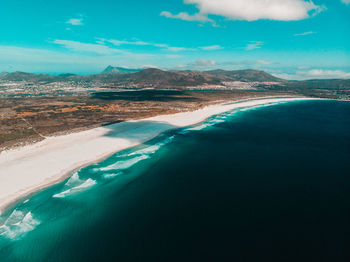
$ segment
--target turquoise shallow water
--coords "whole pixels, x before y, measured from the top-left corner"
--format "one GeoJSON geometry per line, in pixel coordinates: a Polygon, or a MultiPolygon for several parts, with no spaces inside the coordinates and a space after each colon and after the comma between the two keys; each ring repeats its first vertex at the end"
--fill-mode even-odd
{"type": "Polygon", "coordinates": [[[0,261],[173,261],[220,260],[253,261],[264,259],[335,261],[345,261],[348,254],[349,234],[350,179],[348,175],[348,161],[350,157],[350,106],[348,102],[325,101],[304,101],[244,109],[215,116],[195,126],[168,132],[140,146],[120,152],[97,164],[83,168],[61,183],[38,193],[8,210],[0,219],[0,261]]]}

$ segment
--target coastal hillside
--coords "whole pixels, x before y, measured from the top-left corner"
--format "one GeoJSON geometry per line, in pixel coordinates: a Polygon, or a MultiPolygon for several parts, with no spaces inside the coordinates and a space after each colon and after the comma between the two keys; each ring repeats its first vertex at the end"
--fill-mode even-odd
{"type": "Polygon", "coordinates": [[[219,69],[215,70],[207,71],[205,73],[219,78],[222,80],[228,81],[232,81],[253,82],[285,82],[286,80],[272,76],[272,75],[267,73],[264,71],[248,69],[246,70],[235,70],[231,71],[219,69]]]}

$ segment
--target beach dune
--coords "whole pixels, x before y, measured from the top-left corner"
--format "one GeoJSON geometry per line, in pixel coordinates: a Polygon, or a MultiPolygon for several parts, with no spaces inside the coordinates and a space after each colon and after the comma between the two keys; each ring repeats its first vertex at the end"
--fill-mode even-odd
{"type": "Polygon", "coordinates": [[[187,112],[170,115],[162,115],[146,119],[124,122],[76,133],[48,138],[38,143],[17,149],[6,151],[0,154],[0,212],[7,206],[19,199],[31,193],[62,180],[74,170],[103,159],[114,153],[130,147],[135,146],[153,138],[163,132],[172,129],[192,125],[200,122],[211,116],[236,109],[274,103],[284,102],[310,99],[308,98],[276,98],[272,97],[250,100],[240,101],[209,106],[192,112],[187,112]]]}

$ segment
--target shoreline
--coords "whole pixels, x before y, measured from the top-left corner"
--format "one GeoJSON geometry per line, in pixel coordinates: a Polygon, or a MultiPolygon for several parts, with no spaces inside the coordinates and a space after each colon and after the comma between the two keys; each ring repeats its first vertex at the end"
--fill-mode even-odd
{"type": "Polygon", "coordinates": [[[123,122],[95,128],[76,133],[71,133],[66,135],[50,137],[40,142],[0,153],[0,215],[9,207],[22,199],[48,187],[58,183],[67,178],[71,173],[84,167],[102,161],[117,152],[139,145],[156,137],[163,132],[173,129],[180,128],[197,124],[212,116],[237,109],[274,103],[279,103],[295,101],[314,100],[318,98],[296,97],[263,97],[258,98],[240,100],[213,105],[208,106],[191,112],[185,112],[168,115],[163,115],[142,119],[123,122]]]}

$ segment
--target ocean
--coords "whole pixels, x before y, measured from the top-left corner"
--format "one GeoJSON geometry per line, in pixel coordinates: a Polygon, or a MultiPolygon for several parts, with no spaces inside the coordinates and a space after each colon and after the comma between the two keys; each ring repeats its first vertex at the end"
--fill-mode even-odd
{"type": "Polygon", "coordinates": [[[167,132],[140,146],[119,152],[99,163],[78,170],[63,182],[36,193],[7,210],[0,218],[0,262],[140,261],[350,261],[350,102],[321,100],[316,101],[298,101],[241,109],[215,116],[197,125],[167,132]]]}

